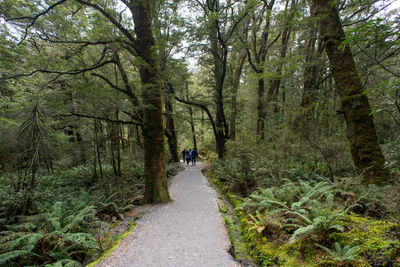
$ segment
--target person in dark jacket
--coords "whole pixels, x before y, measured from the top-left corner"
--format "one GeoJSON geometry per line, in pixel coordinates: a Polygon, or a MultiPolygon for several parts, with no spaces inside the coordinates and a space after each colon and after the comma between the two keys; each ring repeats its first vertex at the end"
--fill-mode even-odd
{"type": "Polygon", "coordinates": [[[192,165],[196,165],[197,151],[194,147],[191,154],[192,165]]]}
{"type": "Polygon", "coordinates": [[[192,151],[190,148],[188,152],[187,150],[186,157],[186,158],[187,166],[191,160],[192,155],[192,151]]]}
{"type": "Polygon", "coordinates": [[[185,149],[180,153],[182,154],[183,164],[185,162],[186,158],[187,150],[185,149]]]}

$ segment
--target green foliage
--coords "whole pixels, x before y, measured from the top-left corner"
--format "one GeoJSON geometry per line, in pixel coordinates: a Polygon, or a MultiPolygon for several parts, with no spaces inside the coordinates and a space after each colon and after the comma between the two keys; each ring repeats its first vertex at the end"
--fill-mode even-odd
{"type": "Polygon", "coordinates": [[[239,194],[243,196],[247,196],[258,184],[257,179],[252,170],[252,166],[255,161],[251,161],[249,157],[243,154],[243,157],[237,158],[231,158],[217,161],[211,165],[211,171],[215,173],[218,178],[224,181],[226,181],[230,191],[239,194]]]}
{"type": "Polygon", "coordinates": [[[97,240],[95,236],[96,230],[102,224],[96,216],[96,209],[92,206],[86,206],[86,202],[72,210],[67,207],[66,203],[60,202],[56,202],[51,208],[45,212],[32,216],[25,217],[17,224],[7,226],[8,230],[1,232],[0,247],[0,262],[9,264],[9,266],[19,266],[14,263],[25,264],[41,264],[53,262],[54,266],[58,266],[63,263],[78,266],[79,262],[84,262],[94,255],[100,248],[97,240]]]}
{"type": "Polygon", "coordinates": [[[394,263],[400,256],[400,242],[398,238],[399,225],[394,223],[382,220],[377,220],[369,218],[364,218],[354,214],[348,214],[342,219],[342,224],[348,231],[341,233],[335,233],[331,234],[330,238],[335,241],[341,244],[345,244],[351,246],[360,246],[359,254],[368,261],[373,266],[387,266],[394,263]]]}
{"type": "Polygon", "coordinates": [[[300,180],[297,182],[293,182],[290,180],[285,180],[281,186],[267,188],[265,189],[260,189],[244,201],[240,208],[244,209],[257,210],[261,211],[267,209],[271,211],[278,211],[308,213],[315,211],[319,208],[331,208],[335,191],[334,189],[328,180],[317,182],[311,182],[300,180]]]}
{"type": "MultiPolygon", "coordinates": [[[[108,188],[104,188],[100,181],[94,182],[89,166],[82,165],[66,170],[56,170],[53,174],[47,173],[40,177],[40,183],[32,197],[33,203],[30,216],[17,217],[13,216],[0,218],[1,236],[0,246],[1,260],[8,266],[19,266],[12,263],[17,262],[27,265],[46,263],[50,266],[80,266],[100,253],[102,249],[108,249],[108,241],[103,238],[102,230],[107,228],[102,221],[110,222],[124,219],[124,213],[135,204],[142,193],[143,186],[143,164],[138,162],[129,168],[125,168],[122,177],[108,188]]],[[[6,185],[9,180],[5,177],[0,177],[1,201],[1,211],[0,215],[4,216],[6,210],[13,210],[14,206],[19,204],[22,197],[6,185]]],[[[106,177],[112,177],[112,168],[104,166],[106,177]]],[[[172,175],[177,169],[170,165],[168,173],[172,175]]]]}
{"type": "Polygon", "coordinates": [[[257,211],[256,210],[255,215],[250,214],[248,215],[249,219],[248,218],[248,223],[250,226],[247,231],[255,231],[260,234],[266,235],[277,232],[282,228],[282,224],[277,220],[270,216],[266,210],[264,213],[259,213],[261,212],[257,211]]]}
{"type": "Polygon", "coordinates": [[[298,228],[293,234],[290,240],[291,242],[295,242],[303,238],[310,238],[318,242],[324,242],[328,240],[328,235],[332,232],[344,232],[344,227],[337,222],[346,214],[347,211],[335,211],[331,213],[329,212],[325,215],[321,215],[316,217],[311,220],[305,217],[306,216],[301,216],[301,218],[305,219],[305,225],[298,228]]]}
{"type": "Polygon", "coordinates": [[[333,263],[342,265],[347,264],[353,264],[358,262],[362,262],[361,258],[358,254],[360,250],[360,246],[354,246],[352,247],[348,245],[341,247],[339,243],[336,242],[334,245],[334,250],[332,250],[324,246],[317,244],[316,246],[320,247],[321,248],[331,256],[332,256],[333,263]]]}
{"type": "MultiPolygon", "coordinates": [[[[371,213],[378,207],[385,205],[384,196],[390,187],[383,188],[372,185],[367,187],[357,184],[357,179],[344,180],[334,183],[317,175],[312,176],[308,179],[303,180],[303,172],[293,169],[287,172],[292,179],[284,179],[280,186],[274,186],[258,190],[242,201],[236,208],[236,214],[242,218],[241,223],[250,254],[261,265],[294,266],[302,258],[305,262],[299,266],[319,266],[333,264],[340,266],[368,266],[368,264],[388,262],[396,258],[398,239],[391,240],[387,233],[390,232],[395,233],[397,225],[375,220],[370,221],[372,225],[368,226],[362,226],[365,219],[356,215],[348,215],[349,211],[353,210],[358,212],[368,210],[368,204],[371,213]],[[330,255],[328,260],[320,253],[315,253],[314,243],[321,247],[336,243],[333,249],[322,250],[330,255]],[[335,210],[342,206],[344,210],[335,210]],[[388,254],[383,254],[385,249],[388,254]],[[377,227],[371,227],[374,223],[377,227]],[[348,221],[351,217],[353,222],[348,221]],[[377,232],[371,234],[372,230],[377,232]]],[[[235,205],[234,197],[222,180],[214,179],[231,202],[235,205]]]]}

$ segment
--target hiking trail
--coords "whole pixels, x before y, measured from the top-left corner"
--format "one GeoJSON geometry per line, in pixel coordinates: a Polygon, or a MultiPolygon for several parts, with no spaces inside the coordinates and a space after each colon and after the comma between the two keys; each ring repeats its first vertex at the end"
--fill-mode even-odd
{"type": "Polygon", "coordinates": [[[136,222],[136,228],[124,238],[116,249],[96,266],[100,267],[111,266],[139,266],[143,267],[154,266],[240,266],[228,252],[230,241],[222,218],[218,209],[218,200],[217,193],[208,184],[207,179],[200,173],[205,164],[198,162],[196,166],[181,164],[186,168],[171,180],[169,188],[173,202],[154,206],[136,222]]]}

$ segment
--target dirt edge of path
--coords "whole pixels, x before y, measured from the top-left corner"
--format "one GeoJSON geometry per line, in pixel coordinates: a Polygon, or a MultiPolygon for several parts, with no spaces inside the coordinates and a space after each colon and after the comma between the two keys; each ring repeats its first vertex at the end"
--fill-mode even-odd
{"type": "Polygon", "coordinates": [[[239,263],[242,267],[256,267],[257,265],[252,262],[249,255],[244,249],[245,245],[241,240],[241,233],[238,219],[236,215],[233,207],[217,185],[213,182],[213,178],[208,175],[208,173],[210,166],[207,164],[201,171],[206,178],[210,187],[212,187],[216,192],[218,196],[218,208],[221,215],[223,219],[229,236],[230,242],[230,247],[228,251],[235,261],[239,263]]]}
{"type": "MultiPolygon", "coordinates": [[[[135,222],[149,212],[151,208],[159,204],[154,205],[150,204],[144,204],[135,206],[130,209],[123,214],[123,219],[112,227],[108,228],[104,235],[108,234],[110,239],[115,239],[115,241],[110,245],[108,249],[103,252],[99,257],[90,263],[84,266],[87,267],[91,267],[95,266],[110,255],[116,249],[123,239],[126,236],[133,230],[136,228],[135,222]]],[[[171,179],[168,179],[168,185],[170,185],[171,180],[180,172],[186,169],[179,163],[175,163],[177,171],[176,175],[172,176],[171,179]]]]}

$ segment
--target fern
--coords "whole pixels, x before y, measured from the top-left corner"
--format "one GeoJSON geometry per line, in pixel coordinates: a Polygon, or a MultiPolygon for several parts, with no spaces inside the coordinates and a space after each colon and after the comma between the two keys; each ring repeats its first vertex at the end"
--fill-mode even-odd
{"type": "Polygon", "coordinates": [[[93,252],[99,250],[99,247],[96,238],[90,233],[95,224],[100,223],[95,215],[96,211],[93,206],[89,206],[75,210],[67,210],[64,202],[56,202],[48,212],[42,213],[35,216],[25,217],[19,225],[9,226],[10,230],[20,230],[17,232],[9,231],[1,233],[0,242],[0,260],[5,262],[11,260],[16,261],[34,263],[41,263],[48,262],[52,260],[56,260],[55,266],[62,264],[72,266],[77,266],[77,259],[81,260],[93,254],[93,252]]]}
{"type": "Polygon", "coordinates": [[[336,242],[334,246],[334,250],[332,250],[324,246],[317,244],[315,245],[322,249],[330,255],[335,263],[342,264],[350,264],[362,261],[360,256],[358,254],[359,250],[360,252],[361,247],[359,246],[350,247],[349,245],[345,245],[344,247],[341,247],[339,243],[336,242]]]}
{"type": "Polygon", "coordinates": [[[77,261],[69,259],[64,259],[62,260],[61,260],[51,264],[46,264],[45,267],[81,267],[82,265],[77,261]]]}
{"type": "Polygon", "coordinates": [[[0,265],[2,265],[6,266],[6,264],[15,262],[16,259],[23,257],[28,257],[33,256],[38,257],[40,256],[27,250],[12,250],[12,251],[1,254],[0,255],[0,265]]]}
{"type": "Polygon", "coordinates": [[[322,216],[318,216],[311,221],[309,220],[309,224],[299,228],[294,232],[290,240],[291,243],[295,242],[300,239],[310,237],[314,238],[320,241],[326,240],[328,235],[333,231],[337,231],[340,232],[344,231],[344,227],[336,222],[343,217],[352,207],[350,207],[344,211],[335,211],[330,214],[322,216]]]}

